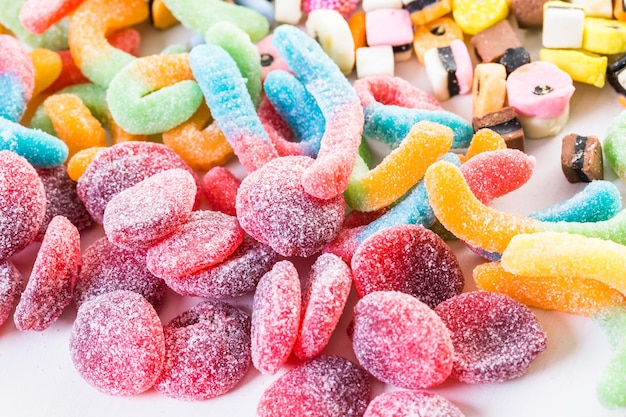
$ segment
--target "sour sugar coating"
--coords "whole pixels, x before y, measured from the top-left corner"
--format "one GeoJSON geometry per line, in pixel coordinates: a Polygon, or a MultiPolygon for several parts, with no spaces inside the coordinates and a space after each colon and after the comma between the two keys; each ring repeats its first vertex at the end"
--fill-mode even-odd
{"type": "Polygon", "coordinates": [[[111,242],[119,246],[130,249],[148,248],[178,230],[189,218],[193,208],[197,190],[194,178],[188,171],[181,169],[173,169],[158,173],[117,194],[110,200],[105,209],[103,219],[104,231],[111,242]]]}
{"type": "Polygon", "coordinates": [[[236,198],[238,189],[242,181],[235,176],[232,172],[225,168],[220,166],[216,166],[207,171],[202,178],[201,186],[203,194],[207,202],[210,209],[224,213],[232,216],[236,216],[236,198]]]}
{"type": "Polygon", "coordinates": [[[205,400],[217,397],[226,393],[234,388],[246,374],[251,364],[250,318],[248,314],[226,303],[219,301],[204,301],[178,316],[164,326],[165,344],[165,359],[163,369],[154,386],[157,391],[170,397],[183,400],[205,400]]]}
{"type": "Polygon", "coordinates": [[[321,356],[292,369],[275,381],[263,394],[257,406],[256,417],[316,416],[321,417],[333,417],[338,416],[353,417],[362,416],[370,400],[371,390],[368,374],[359,366],[340,356],[321,356]]]}
{"type": "Polygon", "coordinates": [[[335,10],[341,14],[345,20],[356,10],[358,4],[358,0],[302,0],[302,9],[304,13],[309,14],[311,11],[321,9],[328,9],[335,10]]]}
{"type": "Polygon", "coordinates": [[[383,75],[378,75],[356,80],[353,85],[364,108],[374,103],[379,103],[385,105],[392,105],[425,110],[442,110],[441,104],[435,97],[417,88],[407,81],[399,77],[383,75]]]}
{"type": "Polygon", "coordinates": [[[31,58],[25,49],[15,37],[8,35],[0,34],[0,90],[3,94],[0,97],[0,116],[8,120],[15,122],[19,122],[25,110],[26,105],[32,96],[35,85],[35,80],[34,67],[31,58]]]}
{"type": "Polygon", "coordinates": [[[594,279],[580,279],[566,275],[554,275],[548,276],[528,275],[524,276],[511,273],[504,270],[499,262],[491,262],[476,266],[473,271],[473,278],[479,290],[496,292],[504,294],[528,306],[586,316],[594,316],[608,310],[626,307],[626,296],[608,285],[594,279]]]}
{"type": "Polygon", "coordinates": [[[360,364],[378,380],[401,388],[418,389],[433,387],[443,382],[451,373],[453,361],[453,349],[452,342],[448,329],[432,309],[411,295],[394,291],[376,291],[365,296],[359,300],[354,308],[354,321],[352,337],[353,349],[360,364]]]}
{"type": "Polygon", "coordinates": [[[358,159],[350,178],[349,184],[345,194],[347,204],[358,211],[374,211],[390,205],[402,196],[422,178],[428,166],[439,159],[450,149],[453,139],[453,133],[451,129],[445,126],[430,122],[418,122],[411,129],[404,140],[374,168],[370,170],[362,159],[358,159]]]}
{"type": "Polygon", "coordinates": [[[267,75],[271,72],[278,69],[290,72],[289,69],[285,62],[272,45],[272,39],[273,35],[270,34],[265,37],[256,43],[260,58],[262,74],[262,80],[265,80],[267,75]]]}
{"type": "Polygon", "coordinates": [[[92,147],[80,151],[76,153],[73,157],[68,160],[67,165],[67,173],[69,177],[72,181],[77,182],[87,169],[89,165],[93,160],[97,154],[108,148],[106,147],[92,147]]]}
{"type": "Polygon", "coordinates": [[[358,152],[364,120],[363,111],[358,98],[353,88],[334,62],[325,54],[318,43],[294,26],[284,25],[274,30],[273,45],[299,80],[315,99],[326,121],[325,129],[315,163],[306,169],[302,176],[302,184],[307,194],[322,199],[333,199],[346,190],[358,152]]]}
{"type": "Polygon", "coordinates": [[[443,301],[461,293],[464,283],[463,273],[455,255],[442,239],[433,232],[421,226],[415,225],[398,225],[380,231],[366,239],[356,250],[351,261],[353,279],[357,293],[361,297],[377,291],[398,291],[412,295],[424,303],[433,308],[443,301]]]}
{"type": "Polygon", "coordinates": [[[8,260],[0,261],[0,326],[2,326],[9,317],[18,302],[25,283],[22,275],[12,262],[8,260]]]}
{"type": "Polygon", "coordinates": [[[148,19],[149,13],[148,4],[143,0],[90,0],[84,2],[75,10],[70,19],[70,28],[68,34],[68,42],[73,59],[86,77],[93,82],[104,87],[108,86],[117,73],[136,58],[128,53],[112,46],[105,37],[116,30],[132,26],[148,19]]]}
{"type": "Polygon", "coordinates": [[[44,186],[36,171],[25,159],[10,151],[0,151],[0,259],[4,260],[25,247],[37,236],[46,212],[46,194],[44,186]]]}
{"type": "Polygon", "coordinates": [[[65,17],[77,8],[84,0],[27,0],[22,6],[19,15],[20,22],[29,32],[41,35],[53,25],[65,17]]]}
{"type": "Polygon", "coordinates": [[[449,330],[454,348],[452,377],[466,383],[484,383],[501,382],[522,376],[529,368],[536,357],[547,348],[547,337],[536,317],[529,308],[505,295],[492,292],[474,291],[461,294],[442,303],[435,308],[435,312],[439,315],[449,330]]]}
{"type": "Polygon", "coordinates": [[[474,134],[470,143],[466,151],[465,155],[460,155],[459,158],[463,164],[473,157],[483,152],[500,150],[508,148],[505,139],[499,134],[493,130],[488,128],[481,128],[474,134]]]}
{"type": "Polygon", "coordinates": [[[606,136],[603,142],[603,151],[608,165],[621,179],[626,179],[626,110],[623,111],[611,121],[608,127],[606,136]]]}
{"type": "Polygon", "coordinates": [[[440,417],[464,417],[464,414],[452,403],[440,395],[425,391],[395,391],[383,393],[375,397],[370,403],[362,417],[408,417],[417,416],[440,417]]]}
{"type": "Polygon", "coordinates": [[[236,203],[237,214],[241,227],[254,238],[272,247],[275,251],[284,256],[298,256],[307,257],[319,251],[336,236],[341,226],[345,212],[345,204],[342,194],[327,200],[318,199],[306,193],[301,182],[302,174],[315,162],[306,156],[288,156],[276,159],[244,178],[239,188],[236,203]]]}
{"type": "Polygon", "coordinates": [[[176,18],[186,27],[200,34],[205,34],[209,28],[220,22],[228,22],[238,27],[248,34],[254,43],[268,34],[269,30],[269,23],[263,15],[249,8],[226,2],[219,0],[205,0],[200,4],[193,0],[163,0],[163,2],[176,18]]]}
{"type": "Polygon", "coordinates": [[[252,361],[256,369],[265,374],[274,375],[286,361],[291,353],[298,334],[302,300],[300,283],[298,272],[292,263],[286,260],[275,264],[272,269],[263,276],[257,286],[252,307],[252,327],[251,331],[252,345],[252,361]]]}
{"type": "Polygon", "coordinates": [[[308,360],[318,356],[329,341],[342,313],[350,291],[352,279],[352,274],[348,265],[335,255],[327,253],[319,256],[312,266],[303,291],[301,320],[297,338],[293,349],[294,355],[303,360],[308,360]]]}
{"type": "Polygon", "coordinates": [[[179,278],[168,277],[164,279],[165,283],[174,291],[183,296],[200,297],[211,299],[222,299],[238,297],[254,291],[260,279],[268,272],[279,259],[279,255],[268,246],[258,242],[253,238],[246,236],[235,252],[219,264],[215,265],[191,275],[179,278]]]}
{"type": "Polygon", "coordinates": [[[202,92],[194,80],[189,64],[189,55],[185,54],[155,55],[139,58],[120,69],[118,73],[111,79],[106,98],[109,108],[114,120],[125,130],[134,134],[154,134],[163,132],[171,129],[190,118],[202,103],[202,92]]]}
{"type": "Polygon", "coordinates": [[[149,248],[146,260],[148,269],[155,275],[161,278],[169,277],[180,278],[207,268],[221,262],[234,252],[241,243],[245,233],[239,225],[236,217],[219,212],[207,210],[199,210],[191,213],[187,221],[172,234],[149,248]]]}
{"type": "Polygon", "coordinates": [[[126,290],[135,292],[143,296],[157,309],[161,306],[165,295],[166,286],[164,282],[149,272],[146,266],[146,255],[145,250],[126,250],[111,243],[106,237],[102,237],[90,245],[83,253],[81,259],[81,270],[76,282],[74,294],[75,306],[80,307],[83,303],[102,294],[118,290],[126,290]]]}
{"type": "Polygon", "coordinates": [[[39,168],[37,171],[44,187],[46,198],[46,211],[36,239],[41,241],[51,219],[60,214],[66,218],[80,231],[92,225],[93,221],[79,197],[76,191],[76,183],[70,179],[64,165],[59,167],[45,170],[39,168]]]}
{"type": "Polygon", "coordinates": [[[75,226],[63,216],[57,216],[52,219],[47,229],[37,256],[26,288],[22,294],[14,315],[15,326],[22,331],[30,330],[43,331],[59,317],[65,308],[72,300],[75,284],[80,268],[80,235],[75,226]]]}
{"type": "Polygon", "coordinates": [[[37,96],[43,91],[47,89],[59,76],[62,70],[62,62],[59,54],[48,49],[41,48],[37,48],[30,51],[29,53],[33,66],[34,70],[35,84],[33,92],[33,97],[37,96]]]}
{"type": "Polygon", "coordinates": [[[159,318],[153,307],[143,296],[131,291],[119,290],[103,294],[84,303],[79,309],[70,336],[70,352],[73,364],[80,375],[94,388],[106,394],[120,396],[136,395],[149,389],[154,385],[163,368],[165,352],[164,332],[159,318]]]}
{"type": "Polygon", "coordinates": [[[68,49],[68,21],[62,21],[48,29],[43,35],[37,35],[31,33],[23,27],[19,19],[19,14],[22,7],[26,0],[0,0],[0,24],[10,31],[16,38],[33,48],[47,48],[55,51],[68,49]]]}
{"type": "Polygon", "coordinates": [[[77,193],[96,222],[102,223],[105,208],[111,198],[120,192],[157,173],[170,169],[181,168],[193,172],[183,160],[173,151],[164,145],[148,142],[128,142],[109,147],[96,155],[84,173],[79,179],[77,185],[77,193]]]}

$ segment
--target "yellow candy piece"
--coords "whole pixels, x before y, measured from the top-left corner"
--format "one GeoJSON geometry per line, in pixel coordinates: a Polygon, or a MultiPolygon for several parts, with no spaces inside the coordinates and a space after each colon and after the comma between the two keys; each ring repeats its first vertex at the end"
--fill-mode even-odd
{"type": "Polygon", "coordinates": [[[419,62],[423,65],[423,56],[426,51],[433,48],[437,48],[449,46],[451,42],[457,39],[463,40],[463,33],[457,24],[450,17],[442,17],[415,28],[414,35],[413,47],[419,62]]]}
{"type": "Polygon", "coordinates": [[[626,52],[626,23],[610,19],[586,17],[584,22],[583,43],[583,49],[600,54],[606,55],[621,54],[626,52]]]}
{"type": "Polygon", "coordinates": [[[490,112],[501,110],[505,106],[506,100],[506,67],[498,63],[482,63],[475,66],[472,90],[472,103],[473,107],[472,111],[473,117],[481,117],[490,112]]]}
{"type": "Polygon", "coordinates": [[[153,26],[158,29],[166,29],[179,23],[178,21],[167,7],[162,0],[153,0],[151,5],[150,14],[150,18],[153,26]]]}
{"type": "Polygon", "coordinates": [[[507,148],[506,142],[498,133],[491,129],[484,128],[477,131],[473,136],[465,155],[459,155],[459,158],[462,163],[479,154],[485,152],[498,150],[507,148]]]}
{"type": "Polygon", "coordinates": [[[446,126],[431,122],[423,121],[415,124],[398,148],[394,149],[378,166],[370,171],[362,159],[358,161],[353,172],[347,189],[345,193],[346,201],[355,210],[368,212],[377,210],[387,206],[395,201],[403,195],[422,178],[429,165],[436,161],[450,149],[454,135],[452,129],[446,126]]]}
{"type": "Polygon", "coordinates": [[[509,11],[509,5],[507,0],[483,0],[479,1],[473,0],[454,0],[452,3],[452,9],[454,20],[465,34],[474,35],[481,31],[490,27],[507,18],[509,11]]]}
{"type": "Polygon", "coordinates": [[[83,149],[74,154],[69,160],[67,164],[67,171],[68,175],[73,181],[78,182],[79,179],[83,174],[91,162],[95,157],[99,153],[105,149],[108,149],[105,147],[93,147],[91,148],[83,149]]]}
{"type": "Polygon", "coordinates": [[[564,276],[573,279],[592,279],[604,283],[626,295],[626,246],[611,241],[574,234],[555,232],[540,232],[542,233],[524,234],[512,238],[501,259],[502,267],[508,272],[519,275],[543,277],[564,276]]]}
{"type": "Polygon", "coordinates": [[[600,313],[616,307],[626,307],[626,297],[620,292],[599,281],[592,279],[576,279],[570,276],[554,275],[546,277],[518,275],[505,271],[500,262],[492,262],[476,266],[473,271],[473,278],[479,290],[503,293],[528,306],[586,316],[594,316],[600,313]]]}
{"type": "Polygon", "coordinates": [[[58,78],[61,73],[63,65],[59,54],[50,50],[42,48],[32,49],[29,54],[33,63],[35,79],[35,85],[33,93],[33,97],[38,95],[47,88],[58,78]]]}
{"type": "Polygon", "coordinates": [[[206,171],[217,165],[221,165],[233,156],[234,152],[223,133],[212,119],[210,111],[206,105],[201,105],[194,115],[186,122],[166,132],[164,132],[162,136],[164,144],[172,149],[190,166],[196,170],[206,171]]]}
{"type": "Polygon", "coordinates": [[[97,146],[107,146],[106,133],[98,120],[91,114],[89,110],[79,97],[73,94],[59,94],[48,97],[43,104],[46,112],[50,118],[59,138],[67,144],[69,151],[68,157],[70,157],[80,150],[97,146]]]}
{"type": "Polygon", "coordinates": [[[438,161],[428,168],[424,177],[424,181],[428,194],[429,201],[436,217],[444,227],[460,239],[475,247],[481,248],[488,251],[501,253],[507,246],[513,236],[523,233],[532,233],[536,230],[540,222],[534,219],[502,212],[484,205],[473,194],[459,169],[454,165],[445,161],[438,161]]]}
{"type": "Polygon", "coordinates": [[[573,80],[584,83],[593,85],[601,89],[605,84],[608,61],[607,57],[579,50],[557,49],[553,49],[541,48],[539,54],[539,60],[544,61],[551,62],[562,70],[570,75],[573,80]]]}

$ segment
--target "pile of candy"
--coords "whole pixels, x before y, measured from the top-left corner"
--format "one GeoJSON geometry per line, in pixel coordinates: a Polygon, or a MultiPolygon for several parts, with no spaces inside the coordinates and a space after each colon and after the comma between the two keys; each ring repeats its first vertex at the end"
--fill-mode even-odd
{"type": "Polygon", "coordinates": [[[598,400],[607,407],[626,407],[626,332],[621,324],[626,311],[626,217],[618,188],[604,177],[603,156],[613,173],[626,181],[626,110],[612,121],[605,138],[575,132],[562,136],[561,166],[566,180],[586,185],[570,199],[524,216],[492,208],[490,203],[528,183],[537,162],[524,152],[526,138],[554,137],[567,126],[576,82],[603,88],[607,79],[619,96],[626,94],[626,14],[623,1],[521,1],[415,0],[259,1],[181,0],[0,0],[0,325],[11,318],[19,331],[48,329],[72,302],[78,307],[68,344],[75,371],[97,390],[115,396],[137,395],[151,389],[180,400],[207,400],[224,395],[239,386],[252,368],[265,375],[279,375],[258,400],[257,416],[340,416],[463,415],[458,406],[428,390],[451,378],[469,384],[495,383],[522,377],[547,346],[548,336],[529,306],[593,317],[602,323],[616,352],[598,382],[598,400]],[[141,34],[133,27],[147,20],[160,30],[180,23],[199,36],[185,45],[171,45],[157,55],[139,56],[141,34]],[[424,67],[432,95],[395,76],[395,63],[413,57],[424,67]],[[342,316],[350,316],[348,336],[356,363],[325,351],[342,316]],[[169,289],[183,296],[205,299],[163,325],[159,315],[169,289]],[[447,239],[457,239],[488,261],[474,267],[470,283],[447,239]],[[523,29],[543,26],[540,60],[532,62],[512,23],[523,29]],[[472,95],[472,121],[444,109],[441,103],[457,95],[472,95]],[[27,281],[11,259],[37,240],[40,245],[27,281]],[[391,149],[374,168],[369,145],[376,141],[391,149]],[[372,378],[403,390],[372,396],[372,378]],[[101,237],[81,251],[81,235],[96,230],[101,237]],[[235,307],[232,299],[248,295],[251,301],[245,308],[235,307]],[[349,309],[352,284],[358,301],[349,309]],[[241,170],[227,170],[235,156],[241,170]]]}

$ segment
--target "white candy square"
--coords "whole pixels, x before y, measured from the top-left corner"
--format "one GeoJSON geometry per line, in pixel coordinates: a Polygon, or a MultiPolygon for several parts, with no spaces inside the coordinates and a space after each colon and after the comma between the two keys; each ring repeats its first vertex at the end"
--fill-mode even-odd
{"type": "Polygon", "coordinates": [[[361,4],[364,12],[381,9],[400,9],[404,6],[402,0],[363,0],[361,4]]]}
{"type": "Polygon", "coordinates": [[[288,23],[293,25],[297,25],[302,17],[301,4],[301,0],[274,0],[274,17],[276,22],[283,23],[288,23]]]}
{"type": "Polygon", "coordinates": [[[395,76],[395,62],[393,48],[389,45],[381,45],[383,46],[366,47],[358,48],[356,51],[356,68],[357,78],[362,78],[375,75],[384,75],[395,76]]]}
{"type": "Polygon", "coordinates": [[[601,17],[611,19],[613,18],[613,7],[612,0],[571,0],[572,4],[584,7],[585,15],[589,17],[601,17]]]}
{"type": "Polygon", "coordinates": [[[544,48],[570,48],[575,49],[582,48],[584,27],[585,13],[582,7],[559,1],[551,1],[544,4],[543,30],[542,43],[544,48]]]}
{"type": "Polygon", "coordinates": [[[449,74],[439,56],[438,48],[433,48],[428,50],[424,54],[424,64],[427,77],[429,80],[435,96],[439,101],[443,101],[447,100],[451,97],[448,84],[448,80],[449,74]]]}

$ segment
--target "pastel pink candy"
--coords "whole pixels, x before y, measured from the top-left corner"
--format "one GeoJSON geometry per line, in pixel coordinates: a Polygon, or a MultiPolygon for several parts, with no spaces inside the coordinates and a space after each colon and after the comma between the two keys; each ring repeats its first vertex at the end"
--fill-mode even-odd
{"type": "Polygon", "coordinates": [[[380,394],[371,401],[362,417],[412,417],[417,416],[440,417],[464,417],[464,414],[453,404],[441,396],[430,392],[422,391],[394,391],[380,394]]]}
{"type": "Polygon", "coordinates": [[[276,70],[280,70],[289,71],[289,68],[283,59],[272,45],[272,39],[273,35],[269,33],[269,35],[260,40],[256,45],[261,59],[261,63],[262,79],[264,80],[269,72],[276,70]]]}
{"type": "Polygon", "coordinates": [[[32,60],[23,46],[15,37],[8,35],[0,34],[0,74],[10,72],[18,76],[22,83],[24,89],[23,93],[24,101],[27,102],[32,98],[35,84],[34,68],[32,60]]]}
{"type": "Polygon", "coordinates": [[[33,33],[38,34],[42,34],[54,24],[66,16],[79,6],[85,0],[27,0],[23,5],[19,14],[19,19],[24,28],[33,33]]]}
{"type": "Polygon", "coordinates": [[[272,269],[261,278],[255,293],[252,309],[252,360],[256,369],[265,374],[274,374],[285,363],[291,352],[297,336],[299,325],[301,306],[301,291],[298,273],[293,264],[287,260],[276,263],[272,269]]]}
{"type": "Polygon", "coordinates": [[[471,60],[467,46],[462,40],[456,39],[451,42],[449,46],[452,52],[455,61],[456,69],[455,75],[457,79],[459,88],[459,94],[467,94],[471,92],[473,83],[473,69],[474,67],[471,60]]]}
{"type": "Polygon", "coordinates": [[[367,12],[365,22],[366,26],[365,30],[368,46],[375,46],[386,45],[397,46],[409,44],[413,43],[413,26],[411,20],[409,11],[406,9],[399,9],[384,8],[372,10],[367,12]]]}
{"type": "Polygon", "coordinates": [[[232,216],[236,216],[236,195],[241,181],[227,169],[219,165],[208,170],[202,178],[201,188],[211,210],[219,211],[232,216]]]}
{"type": "Polygon", "coordinates": [[[188,171],[181,169],[173,169],[158,173],[115,195],[106,206],[103,219],[104,230],[109,240],[116,245],[129,249],[148,248],[174,232],[186,222],[192,211],[197,190],[194,178],[188,171]]]}
{"type": "Polygon", "coordinates": [[[562,115],[568,108],[570,100],[575,90],[571,76],[550,62],[535,61],[519,67],[508,76],[506,84],[508,101],[510,106],[514,107],[517,113],[524,116],[532,116],[544,119],[555,118],[562,115]]]}
{"type": "Polygon", "coordinates": [[[11,261],[6,260],[1,262],[0,263],[0,327],[7,320],[16,304],[18,303],[24,284],[23,276],[11,261]]]}
{"type": "Polygon", "coordinates": [[[356,80],[353,85],[363,107],[377,102],[384,105],[395,105],[408,108],[414,108],[426,110],[442,110],[441,104],[435,97],[417,88],[403,78],[384,75],[372,76],[356,80]]]}
{"type": "Polygon", "coordinates": [[[149,248],[147,252],[147,268],[155,275],[162,278],[169,277],[183,277],[214,265],[224,260],[237,249],[244,237],[244,232],[239,225],[237,218],[223,213],[207,210],[194,211],[185,223],[172,234],[149,248]]]}
{"type": "Polygon", "coordinates": [[[4,260],[25,247],[35,238],[43,221],[46,210],[46,194],[42,181],[34,168],[28,163],[26,159],[10,151],[0,151],[0,260],[4,260]]]}

